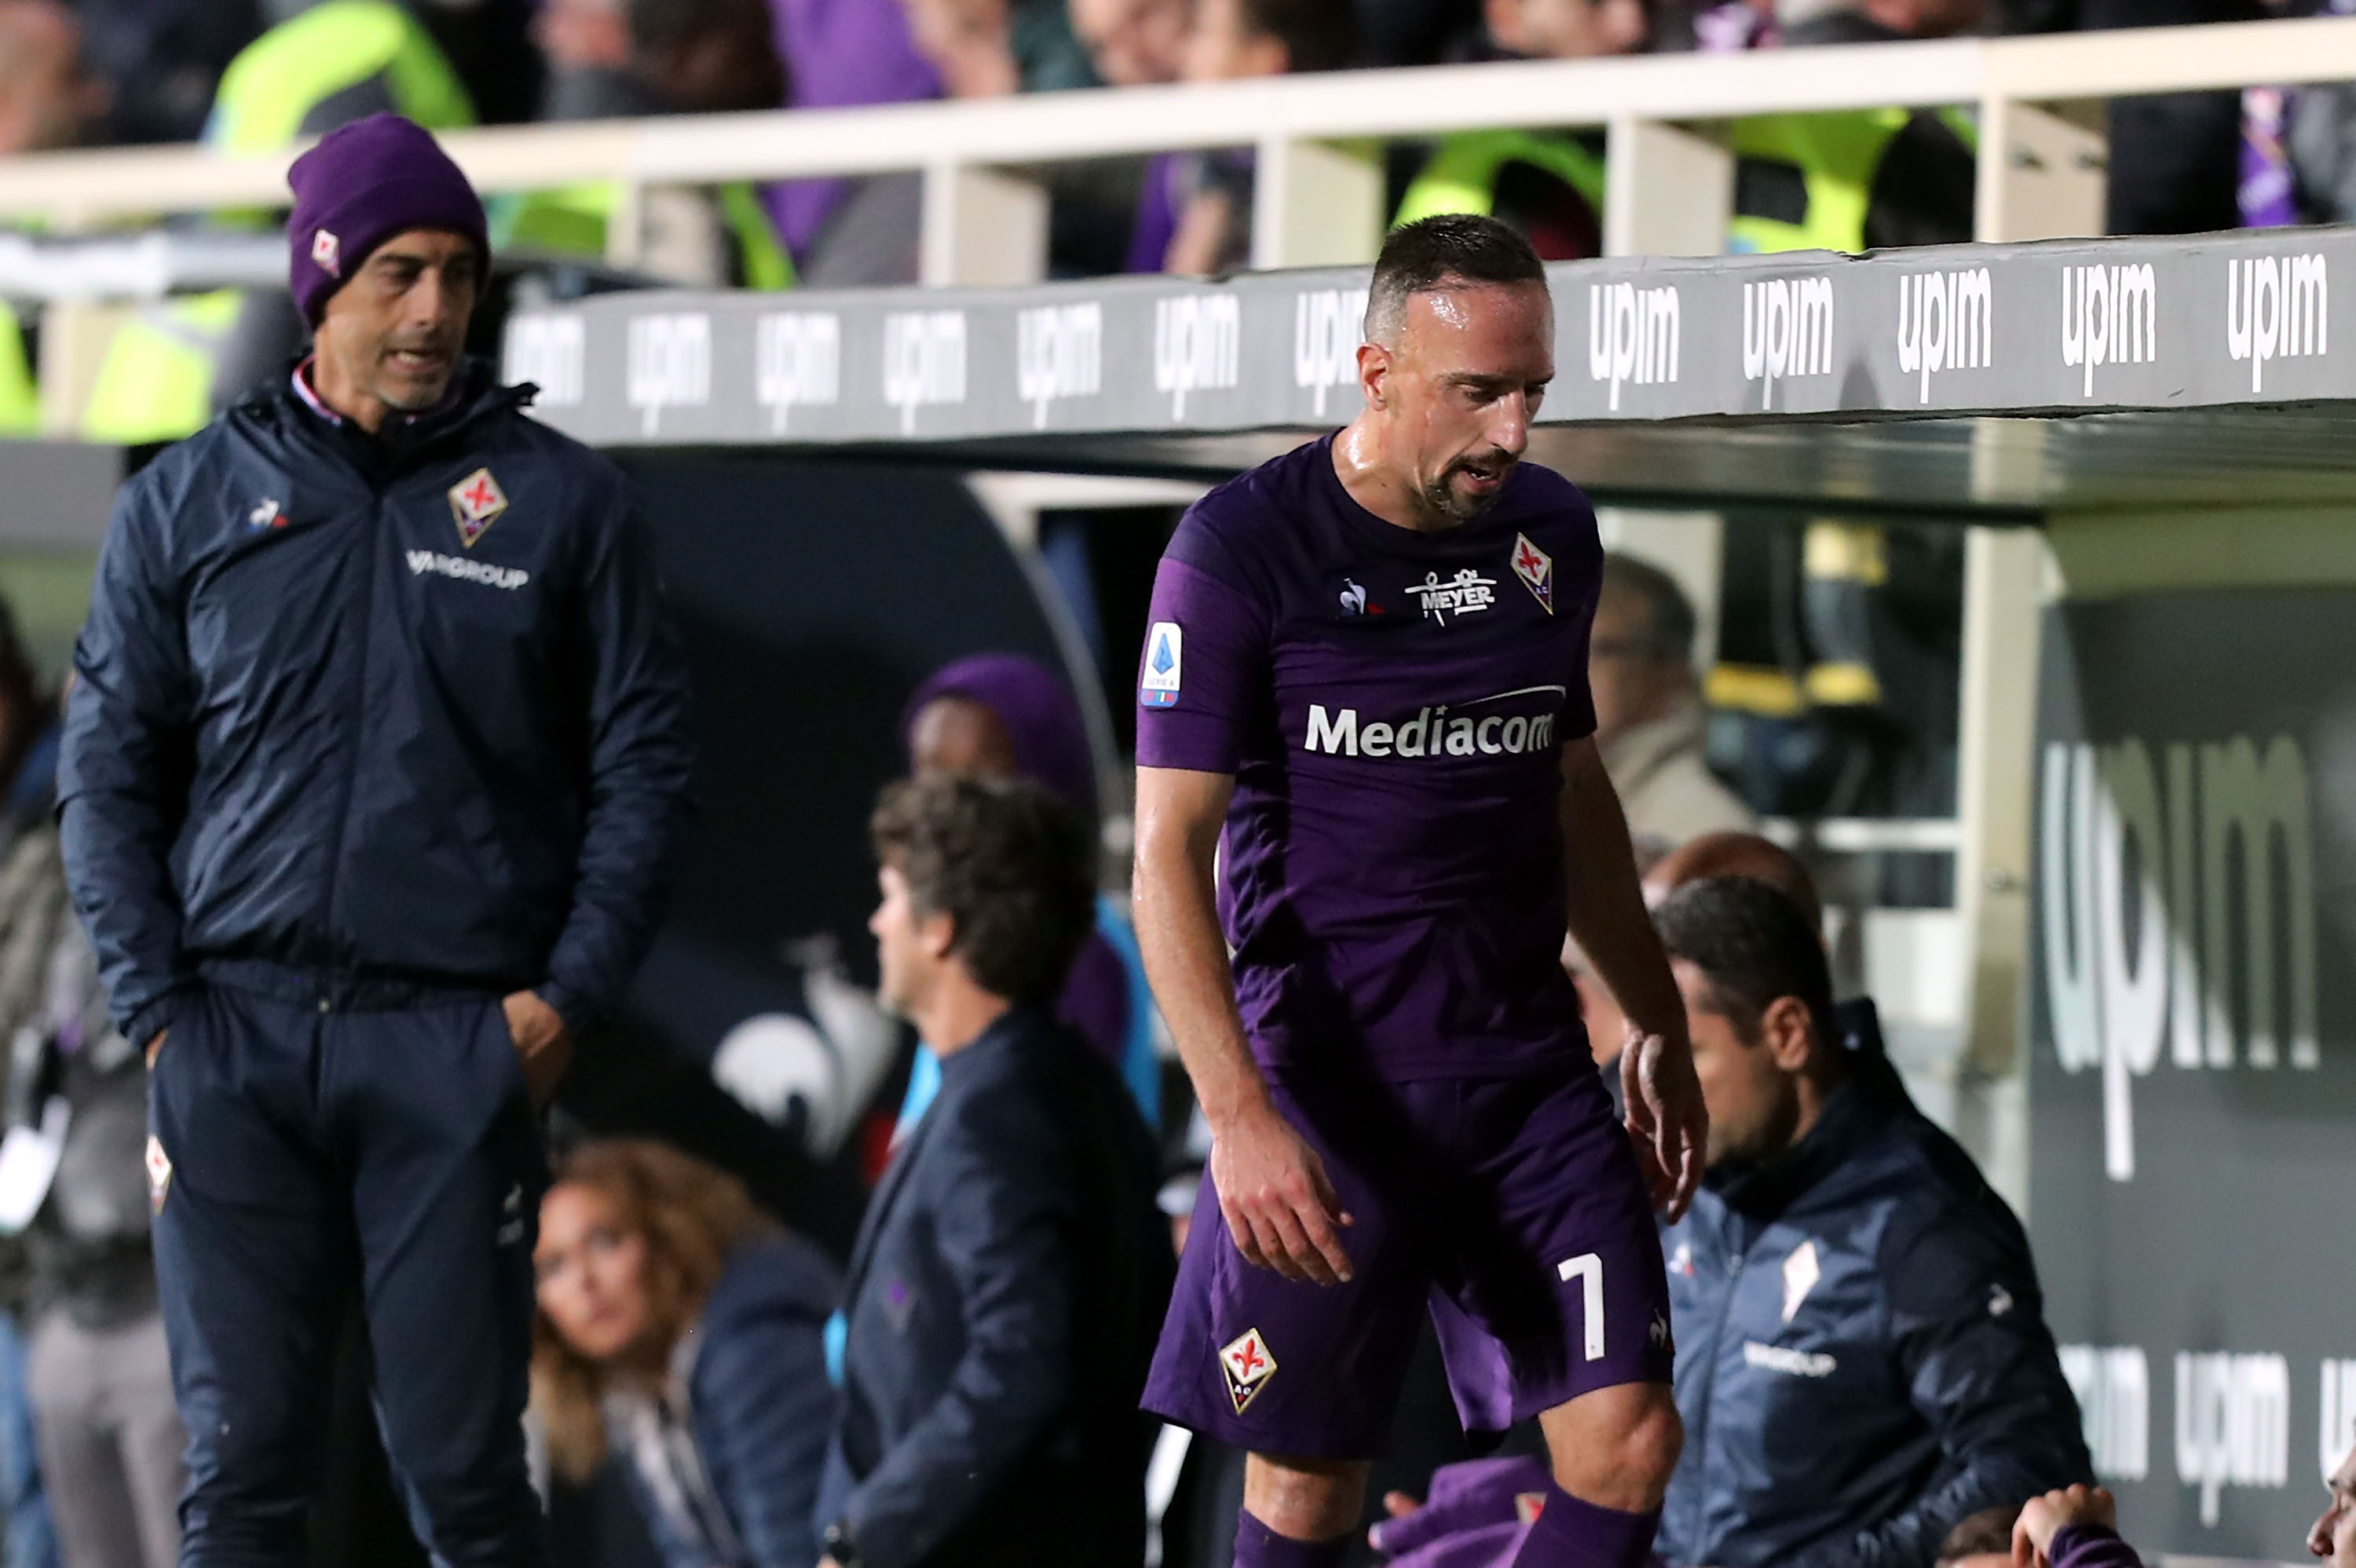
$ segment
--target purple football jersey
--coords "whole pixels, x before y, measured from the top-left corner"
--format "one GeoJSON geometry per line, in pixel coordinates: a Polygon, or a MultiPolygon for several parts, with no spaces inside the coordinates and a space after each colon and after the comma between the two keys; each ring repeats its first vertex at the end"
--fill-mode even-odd
{"type": "Polygon", "coordinates": [[[1334,471],[1329,437],[1298,448],[1215,490],[1188,511],[1159,567],[1140,677],[1139,765],[1234,774],[1237,783],[1224,837],[1221,912],[1233,947],[1239,1008],[1259,1060],[1272,1071],[1353,1061],[1394,1080],[1558,1070],[1586,1051],[1575,992],[1558,962],[1567,923],[1559,818],[1561,743],[1593,731],[1586,653],[1602,562],[1593,510],[1579,489],[1553,472],[1524,463],[1483,515],[1451,531],[1424,534],[1384,521],[1353,501],[1334,471]]]}

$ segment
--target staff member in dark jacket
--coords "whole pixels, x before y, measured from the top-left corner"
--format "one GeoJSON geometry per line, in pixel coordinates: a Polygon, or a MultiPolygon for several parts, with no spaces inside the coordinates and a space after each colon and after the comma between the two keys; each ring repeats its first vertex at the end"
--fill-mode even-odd
{"type": "Polygon", "coordinates": [[[331,1331],[352,1291],[364,1293],[383,1432],[420,1532],[453,1565],[535,1562],[541,1531],[521,1437],[531,1317],[531,1237],[544,1169],[532,1117],[583,1034],[614,1008],[652,932],[659,891],[687,821],[692,761],[684,669],[665,626],[648,538],[612,466],[523,414],[526,399],[460,353],[487,257],[482,207],[460,171],[416,125],[382,114],[335,132],[294,164],[291,285],[317,335],[314,357],[145,468],[120,495],[78,652],[59,787],[66,866],[122,1030],[150,1060],[154,1239],[179,1403],[191,1435],[184,1564],[294,1563],[302,1554],[331,1331]]]}
{"type": "Polygon", "coordinates": [[[838,1568],[912,1568],[912,1564],[1098,1568],[1143,1558],[1143,1474],[1153,1427],[1136,1407],[1173,1271],[1164,1224],[1155,1206],[1155,1148],[1112,1066],[1055,1020],[1053,1007],[1096,914],[1090,833],[1071,808],[1033,784],[944,775],[894,785],[873,818],[884,900],[870,923],[879,941],[882,999],[910,1020],[942,1063],[942,1089],[905,1138],[868,1209],[848,1277],[842,1413],[819,1500],[825,1549],[838,1568]]]}
{"type": "Polygon", "coordinates": [[[1708,1176],[1687,1217],[1664,1231],[1676,1349],[1676,1395],[1689,1437],[1668,1489],[1657,1545],[1676,1565],[1931,1568],[1946,1531],[1965,1516],[2092,1477],[2076,1404],[2057,1360],[2025,1234],[1961,1148],[1914,1109],[1886,1060],[1844,1051],[1824,1024],[1833,1016],[1826,959],[1815,929],[1785,895],[1746,878],[1716,878],[1679,888],[1655,917],[1686,1002],[1711,1127],[1708,1176]]]}

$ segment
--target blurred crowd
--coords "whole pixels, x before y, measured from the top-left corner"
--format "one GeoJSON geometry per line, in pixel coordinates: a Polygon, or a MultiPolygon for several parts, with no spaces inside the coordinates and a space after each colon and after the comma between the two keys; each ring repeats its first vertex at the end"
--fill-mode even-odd
{"type": "MultiPolygon", "coordinates": [[[[880,104],[1418,65],[1772,48],[2244,19],[2356,8],[2356,0],[0,0],[0,153],[200,140],[228,151],[262,155],[387,109],[436,131],[483,124],[880,104]]],[[[599,180],[495,200],[491,239],[502,258],[565,291],[645,280],[691,286],[893,285],[917,278],[922,176],[913,172],[634,193],[599,180]]],[[[2356,208],[2356,90],[2329,87],[2144,97],[2111,105],[2107,227],[2112,233],[2169,233],[2347,219],[2356,208]]],[[[1972,233],[1976,132],[1969,112],[1893,109],[1738,118],[1728,128],[1738,160],[1729,246],[1736,251],[1845,251],[1966,240],[1972,233]]],[[[285,361],[302,331],[282,293],[222,291],[144,306],[57,406],[41,408],[37,323],[0,318],[0,435],[70,428],[91,440],[136,444],[183,437],[285,361]]],[[[1050,275],[1228,272],[1250,262],[1254,157],[1248,146],[1066,164],[1048,169],[1050,275]]],[[[1531,126],[1391,145],[1383,166],[1395,222],[1450,212],[1488,212],[1515,226],[1548,261],[1600,254],[1606,163],[1601,132],[1531,126]]],[[[261,229],[268,214],[218,213],[171,221],[261,229]]]]}
{"type": "MultiPolygon", "coordinates": [[[[2241,19],[2347,9],[2351,0],[0,0],[0,152],[196,140],[259,152],[390,107],[430,127],[960,99],[1382,67],[1806,45],[2241,19]]],[[[583,187],[505,204],[495,243],[634,258],[640,269],[676,281],[862,284],[911,281],[916,268],[916,178],[786,181],[628,217],[645,231],[616,252],[605,228],[621,218],[611,192],[583,187]]],[[[2341,92],[2256,91],[2124,101],[2112,112],[2112,231],[2177,232],[2345,217],[2351,194],[2341,92]]],[[[1964,114],[1890,112],[1762,117],[1738,123],[1737,249],[1861,248],[1968,237],[1973,129],[1964,114]]],[[[1161,157],[1066,170],[1055,176],[1055,266],[1063,274],[1232,269],[1249,255],[1250,158],[1243,151],[1161,157]]],[[[1524,229],[1551,259],[1595,253],[1603,177],[1600,142],[1537,128],[1394,148],[1387,166],[1400,219],[1451,209],[1492,210],[1524,229]]]]}

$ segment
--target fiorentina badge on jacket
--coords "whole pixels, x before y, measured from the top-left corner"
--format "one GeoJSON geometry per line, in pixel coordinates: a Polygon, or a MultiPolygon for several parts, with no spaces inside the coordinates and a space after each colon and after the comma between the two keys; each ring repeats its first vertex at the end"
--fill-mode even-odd
{"type": "Polygon", "coordinates": [[[469,549],[509,507],[509,501],[487,466],[477,471],[450,488],[448,496],[463,546],[469,549]]]}

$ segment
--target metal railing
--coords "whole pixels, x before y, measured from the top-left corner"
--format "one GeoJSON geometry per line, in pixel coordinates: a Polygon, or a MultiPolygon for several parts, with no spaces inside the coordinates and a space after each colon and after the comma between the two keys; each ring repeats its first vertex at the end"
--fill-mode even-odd
{"type": "MultiPolygon", "coordinates": [[[[1378,141],[1487,128],[1585,125],[1607,132],[1611,178],[1605,237],[1612,253],[1714,253],[1722,242],[1733,167],[1714,126],[1736,115],[1883,106],[1971,106],[1980,122],[1979,239],[2018,240],[2099,230],[2104,147],[2097,108],[2112,96],[2356,79],[2356,18],[2326,18],[2053,36],[1362,71],[1206,85],[1054,93],[992,101],[524,126],[453,133],[446,144],[486,192],[526,191],[585,179],[616,179],[628,190],[723,181],[921,171],[926,180],[924,281],[981,285],[1034,281],[1044,264],[1045,201],[1029,169],[1043,163],[1208,146],[1254,145],[1258,155],[1254,263],[1261,267],[1365,261],[1383,229],[1378,141]]],[[[238,157],[176,148],[78,152],[20,157],[0,165],[0,220],[37,220],[70,231],[178,212],[280,204],[287,156],[238,157]]]]}

